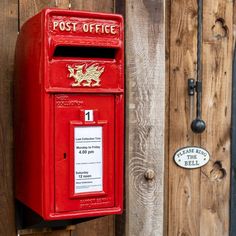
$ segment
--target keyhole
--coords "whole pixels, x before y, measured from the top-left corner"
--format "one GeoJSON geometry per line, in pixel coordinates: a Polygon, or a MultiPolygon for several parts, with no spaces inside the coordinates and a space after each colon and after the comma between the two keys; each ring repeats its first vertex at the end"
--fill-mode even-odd
{"type": "Polygon", "coordinates": [[[64,154],[64,158],[65,160],[67,156],[65,152],[64,154]]]}

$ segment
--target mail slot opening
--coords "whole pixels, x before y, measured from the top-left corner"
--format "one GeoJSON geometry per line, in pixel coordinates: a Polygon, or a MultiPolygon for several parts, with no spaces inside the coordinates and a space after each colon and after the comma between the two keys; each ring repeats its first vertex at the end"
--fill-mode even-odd
{"type": "Polygon", "coordinates": [[[89,47],[78,47],[72,46],[74,47],[68,46],[57,46],[55,49],[53,56],[55,58],[60,57],[64,57],[83,58],[97,58],[114,59],[116,54],[116,50],[118,49],[112,48],[107,48],[89,47]]]}

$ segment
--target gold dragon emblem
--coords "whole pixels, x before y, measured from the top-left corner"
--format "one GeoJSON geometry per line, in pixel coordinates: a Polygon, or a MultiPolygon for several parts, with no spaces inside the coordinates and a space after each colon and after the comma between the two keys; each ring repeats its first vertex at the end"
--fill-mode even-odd
{"type": "Polygon", "coordinates": [[[70,73],[68,77],[70,78],[74,78],[75,82],[73,84],[72,82],[72,87],[77,87],[81,86],[86,87],[96,87],[100,86],[100,77],[104,71],[104,67],[100,66],[96,65],[98,64],[93,64],[89,66],[88,66],[85,64],[81,65],[76,65],[73,67],[68,65],[67,67],[70,73]]]}

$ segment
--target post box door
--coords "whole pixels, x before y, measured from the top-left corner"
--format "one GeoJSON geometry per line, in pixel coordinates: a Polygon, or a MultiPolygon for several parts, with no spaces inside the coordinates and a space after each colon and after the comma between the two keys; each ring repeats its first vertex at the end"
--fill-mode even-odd
{"type": "Polygon", "coordinates": [[[92,209],[107,208],[114,206],[115,197],[114,196],[114,131],[114,125],[115,119],[114,115],[115,103],[115,97],[111,95],[79,94],[57,94],[54,99],[55,107],[55,175],[55,212],[72,211],[80,211],[92,209]]]}

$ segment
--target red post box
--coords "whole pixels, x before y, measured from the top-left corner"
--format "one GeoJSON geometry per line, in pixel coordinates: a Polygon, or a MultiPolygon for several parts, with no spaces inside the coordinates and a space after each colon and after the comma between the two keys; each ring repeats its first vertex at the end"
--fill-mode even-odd
{"type": "Polygon", "coordinates": [[[17,40],[16,51],[14,126],[15,142],[15,174],[16,198],[25,205],[47,220],[71,219],[85,217],[92,217],[111,214],[118,214],[122,212],[123,190],[123,154],[124,132],[124,63],[123,36],[124,32],[122,16],[114,14],[109,14],[53,9],[45,9],[24,24],[17,40]]]}

